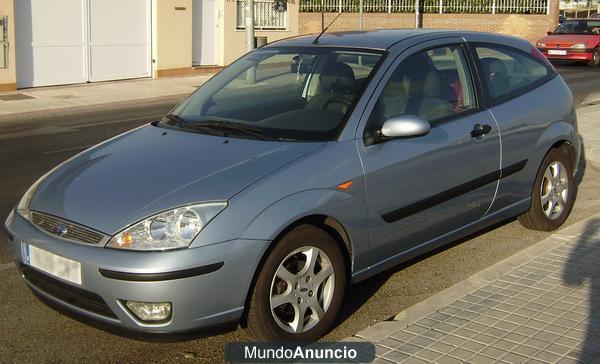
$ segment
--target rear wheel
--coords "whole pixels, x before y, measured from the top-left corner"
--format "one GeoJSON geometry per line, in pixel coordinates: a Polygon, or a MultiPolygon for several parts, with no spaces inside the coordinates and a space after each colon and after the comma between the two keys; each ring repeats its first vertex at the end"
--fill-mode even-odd
{"type": "Polygon", "coordinates": [[[247,327],[257,339],[265,341],[315,341],[325,334],[332,325],[341,305],[346,285],[346,273],[343,255],[336,241],[326,232],[312,225],[301,225],[288,232],[277,244],[266,260],[259,274],[252,294],[248,312],[247,327]]]}
{"type": "Polygon", "coordinates": [[[596,48],[593,53],[592,56],[592,58],[590,62],[588,62],[588,66],[592,67],[596,67],[600,66],[600,48],[596,48]]]}
{"type": "Polygon", "coordinates": [[[518,218],[521,224],[527,228],[534,230],[549,231],[556,230],[562,225],[569,215],[572,209],[574,201],[574,190],[572,166],[570,161],[562,149],[552,149],[545,157],[537,174],[532,195],[532,200],[530,210],[518,218]]]}

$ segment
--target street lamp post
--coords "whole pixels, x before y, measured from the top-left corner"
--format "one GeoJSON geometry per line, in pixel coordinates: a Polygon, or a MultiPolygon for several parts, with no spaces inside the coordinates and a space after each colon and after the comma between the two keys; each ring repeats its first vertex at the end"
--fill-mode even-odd
{"type": "Polygon", "coordinates": [[[363,0],[360,0],[359,5],[359,28],[362,32],[364,29],[364,19],[363,4],[363,0]]]}
{"type": "Polygon", "coordinates": [[[420,0],[415,0],[415,28],[422,28],[421,5],[420,2],[420,0]]]}
{"type": "Polygon", "coordinates": [[[248,52],[252,51],[255,47],[255,43],[254,20],[254,0],[245,0],[245,18],[246,40],[246,47],[248,52]]]}
{"type": "MultiPolygon", "coordinates": [[[[246,43],[247,52],[251,52],[255,47],[254,17],[254,0],[245,0],[245,21],[246,43]]],[[[256,71],[255,67],[252,67],[246,71],[246,80],[248,84],[254,84],[256,80],[256,71]]]]}
{"type": "Polygon", "coordinates": [[[325,28],[324,19],[324,0],[321,0],[321,32],[323,32],[325,28]]]}

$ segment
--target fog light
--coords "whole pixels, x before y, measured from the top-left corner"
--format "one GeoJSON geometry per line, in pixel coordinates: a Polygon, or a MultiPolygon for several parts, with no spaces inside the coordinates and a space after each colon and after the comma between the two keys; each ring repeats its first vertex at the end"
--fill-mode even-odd
{"type": "Polygon", "coordinates": [[[149,303],[145,302],[125,301],[126,305],[129,310],[134,314],[136,318],[143,322],[155,323],[159,322],[166,321],[171,318],[171,303],[149,303]]]}

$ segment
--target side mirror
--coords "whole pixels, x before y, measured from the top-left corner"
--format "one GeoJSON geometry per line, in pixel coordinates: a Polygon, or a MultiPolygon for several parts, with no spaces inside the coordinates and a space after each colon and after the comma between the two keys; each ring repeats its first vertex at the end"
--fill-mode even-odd
{"type": "Polygon", "coordinates": [[[415,115],[401,115],[403,116],[393,117],[384,122],[380,132],[383,137],[391,138],[406,137],[413,137],[425,135],[430,132],[431,127],[429,122],[415,115]]]}
{"type": "Polygon", "coordinates": [[[549,31],[545,34],[550,35],[554,34],[553,33],[552,31],[549,31]]]}

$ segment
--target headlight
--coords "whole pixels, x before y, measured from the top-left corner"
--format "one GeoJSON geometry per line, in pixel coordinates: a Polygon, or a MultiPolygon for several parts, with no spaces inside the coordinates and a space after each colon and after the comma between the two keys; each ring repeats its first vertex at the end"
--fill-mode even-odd
{"type": "Polygon", "coordinates": [[[17,206],[17,213],[26,220],[31,221],[31,213],[29,207],[32,197],[40,183],[53,171],[51,170],[38,179],[34,184],[30,186],[23,196],[19,202],[17,206]]]}
{"type": "Polygon", "coordinates": [[[541,42],[537,42],[536,47],[539,48],[546,48],[546,44],[541,42]]]}
{"type": "Polygon", "coordinates": [[[182,248],[187,247],[199,232],[218,214],[227,206],[227,202],[213,202],[181,207],[157,214],[141,221],[125,229],[112,238],[105,247],[132,250],[164,250],[182,248]]]}
{"type": "Polygon", "coordinates": [[[587,48],[587,44],[585,43],[576,43],[572,45],[571,48],[579,49],[583,49],[587,48]]]}

